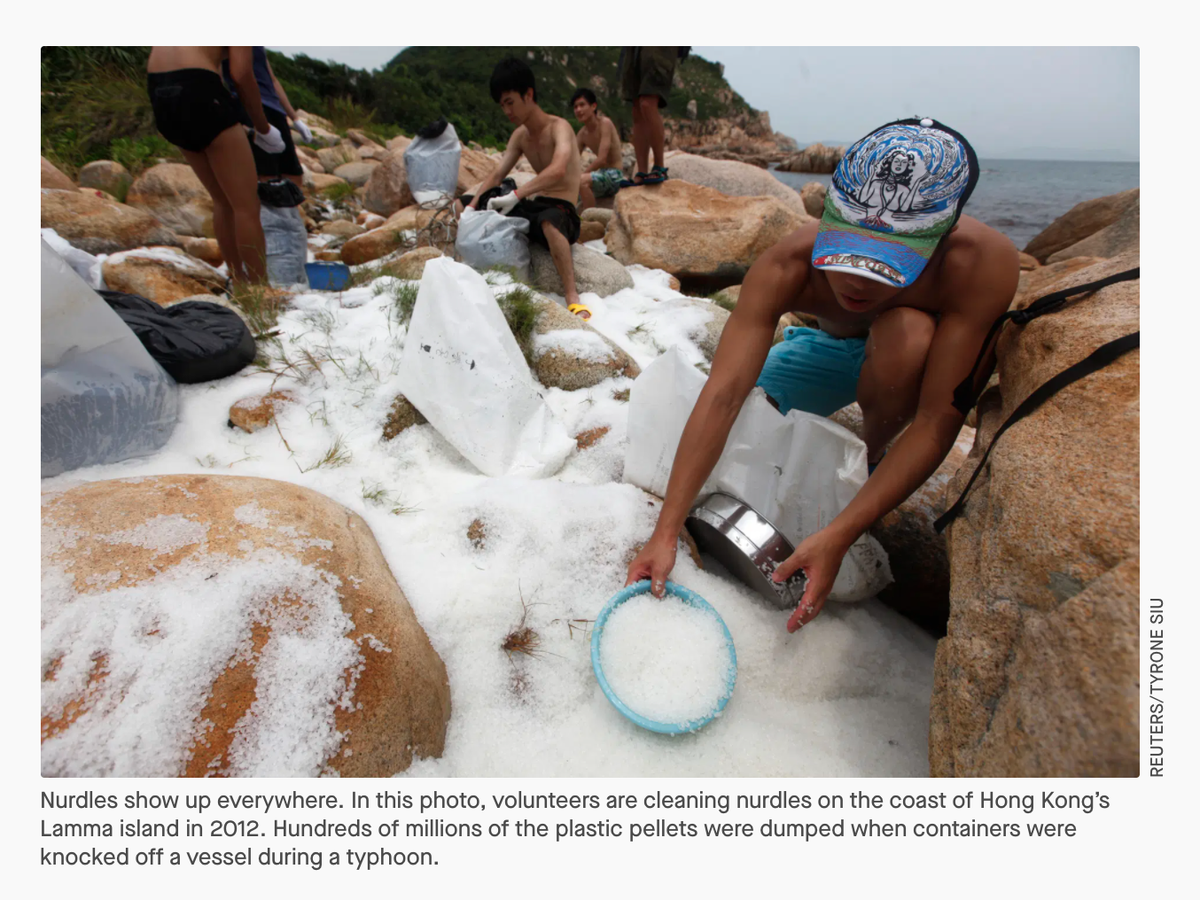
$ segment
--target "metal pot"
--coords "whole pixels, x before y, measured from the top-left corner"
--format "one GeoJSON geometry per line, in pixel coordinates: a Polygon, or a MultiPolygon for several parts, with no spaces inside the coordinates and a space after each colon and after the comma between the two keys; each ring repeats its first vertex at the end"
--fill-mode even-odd
{"type": "Polygon", "coordinates": [[[776,568],[794,552],[791,542],[769,521],[744,502],[730,495],[716,492],[704,499],[691,510],[685,524],[700,548],[714,557],[740,580],[780,609],[791,610],[797,606],[804,592],[807,580],[802,571],[798,571],[784,583],[777,583],[770,579],[776,568]]]}

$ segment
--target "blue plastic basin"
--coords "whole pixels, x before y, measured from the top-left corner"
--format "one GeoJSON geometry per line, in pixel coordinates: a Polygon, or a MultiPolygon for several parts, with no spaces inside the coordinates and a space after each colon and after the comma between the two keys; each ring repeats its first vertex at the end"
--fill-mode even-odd
{"type": "Polygon", "coordinates": [[[669,581],[665,585],[667,593],[694,607],[707,611],[717,618],[725,635],[731,664],[726,688],[714,710],[704,718],[682,722],[666,723],[649,719],[628,708],[613,691],[604,674],[600,659],[600,645],[608,617],[620,605],[631,598],[650,591],[650,580],[643,580],[625,588],[610,599],[597,617],[592,633],[591,654],[593,669],[602,690],[606,697],[621,714],[641,727],[657,733],[672,734],[695,732],[721,714],[731,696],[736,682],[737,670],[737,659],[733,639],[727,627],[715,609],[701,597],[688,589],[669,581]]]}
{"type": "Polygon", "coordinates": [[[351,275],[350,269],[345,263],[319,261],[306,263],[305,268],[310,288],[314,290],[340,291],[349,286],[351,275]]]}

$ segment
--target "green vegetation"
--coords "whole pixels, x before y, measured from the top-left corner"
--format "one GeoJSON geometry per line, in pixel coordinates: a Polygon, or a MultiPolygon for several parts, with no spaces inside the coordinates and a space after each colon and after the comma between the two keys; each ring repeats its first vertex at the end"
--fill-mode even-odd
{"type": "Polygon", "coordinates": [[[532,336],[534,327],[541,310],[533,290],[525,285],[519,285],[496,297],[499,306],[510,328],[528,363],[532,366],[532,336]]]}
{"type": "MultiPolygon", "coordinates": [[[[570,119],[569,98],[578,85],[594,90],[602,109],[626,134],[631,124],[630,105],[620,99],[617,81],[618,47],[408,47],[381,69],[368,72],[299,55],[293,59],[268,50],[271,65],[294,106],[327,118],[339,132],[358,127],[382,143],[400,133],[410,134],[444,115],[452,123],[461,139],[499,148],[506,144],[513,128],[489,94],[488,82],[494,63],[510,55],[528,62],[538,80],[538,101],[545,110],[570,119]]],[[[160,156],[178,156],[177,151],[157,135],[144,82],[149,47],[42,47],[42,149],[44,155],[70,175],[91,159],[116,158],[136,173],[160,156]]],[[[688,100],[696,100],[699,120],[753,111],[725,82],[719,65],[693,54],[678,67],[677,78],[685,87],[673,91],[665,115],[683,118],[688,100]]]]}

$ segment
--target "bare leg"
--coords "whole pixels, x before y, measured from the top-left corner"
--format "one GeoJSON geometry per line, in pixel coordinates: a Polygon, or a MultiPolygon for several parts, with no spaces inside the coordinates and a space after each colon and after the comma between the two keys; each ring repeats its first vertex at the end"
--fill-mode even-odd
{"type": "Polygon", "coordinates": [[[257,188],[258,180],[252,153],[243,128],[239,125],[225,130],[205,149],[204,154],[215,177],[233,212],[233,229],[245,279],[254,283],[265,284],[267,280],[265,241],[261,224],[257,188]]]}
{"type": "Polygon", "coordinates": [[[215,236],[231,277],[236,283],[244,280],[241,260],[234,230],[233,210],[203,152],[197,152],[182,150],[186,160],[210,194],[213,204],[213,225],[215,236]]]}
{"type": "Polygon", "coordinates": [[[649,124],[646,122],[640,97],[632,103],[633,129],[632,140],[634,144],[637,172],[649,173],[650,141],[649,124]]]}
{"type": "MultiPolygon", "coordinates": [[[[642,107],[642,118],[646,130],[648,147],[653,154],[654,165],[661,167],[663,163],[665,136],[664,125],[658,106],[658,95],[643,95],[638,98],[637,105],[642,107]]],[[[643,167],[642,171],[650,171],[643,167]]]]}
{"type": "Polygon", "coordinates": [[[578,304],[580,300],[575,283],[571,247],[564,235],[548,223],[542,223],[542,229],[548,244],[551,255],[557,271],[563,284],[565,298],[568,306],[578,304]]]}
{"type": "Polygon", "coordinates": [[[584,173],[581,175],[580,190],[580,200],[578,208],[581,211],[596,206],[596,200],[591,188],[591,173],[584,173]]]}
{"type": "Polygon", "coordinates": [[[867,447],[868,461],[873,464],[879,461],[891,440],[912,420],[917,408],[925,366],[936,323],[930,314],[911,308],[899,307],[882,314],[872,325],[867,341],[866,356],[857,386],[857,400],[863,412],[863,437],[867,447]]]}

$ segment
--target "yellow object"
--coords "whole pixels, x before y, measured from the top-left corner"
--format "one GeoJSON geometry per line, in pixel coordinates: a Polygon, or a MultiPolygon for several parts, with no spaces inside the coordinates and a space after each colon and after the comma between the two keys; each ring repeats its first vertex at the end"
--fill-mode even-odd
{"type": "Polygon", "coordinates": [[[570,304],[567,309],[572,313],[580,316],[586,320],[591,318],[592,312],[585,304],[570,304]]]}

